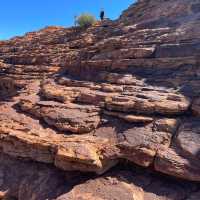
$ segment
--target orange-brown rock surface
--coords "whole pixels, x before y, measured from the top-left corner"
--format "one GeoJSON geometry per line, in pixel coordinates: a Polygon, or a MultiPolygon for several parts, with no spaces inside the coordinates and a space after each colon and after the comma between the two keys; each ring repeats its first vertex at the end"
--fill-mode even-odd
{"type": "Polygon", "coordinates": [[[78,28],[48,27],[36,32],[27,33],[24,37],[16,37],[9,40],[0,42],[0,193],[0,199],[33,200],[125,200],[200,200],[200,94],[199,90],[200,82],[200,5],[199,0],[140,0],[122,13],[118,20],[112,21],[106,20],[86,29],[78,28]]]}

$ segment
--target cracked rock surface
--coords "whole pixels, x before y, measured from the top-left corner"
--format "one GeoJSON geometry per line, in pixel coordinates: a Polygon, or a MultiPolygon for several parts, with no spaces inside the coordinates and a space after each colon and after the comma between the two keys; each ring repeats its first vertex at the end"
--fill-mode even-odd
{"type": "Polygon", "coordinates": [[[199,90],[200,82],[200,4],[198,0],[140,0],[132,5],[115,21],[105,20],[85,29],[77,27],[68,28],[58,27],[50,27],[5,41],[0,41],[0,194],[0,199],[5,200],[122,200],[200,200],[200,94],[199,90]]]}

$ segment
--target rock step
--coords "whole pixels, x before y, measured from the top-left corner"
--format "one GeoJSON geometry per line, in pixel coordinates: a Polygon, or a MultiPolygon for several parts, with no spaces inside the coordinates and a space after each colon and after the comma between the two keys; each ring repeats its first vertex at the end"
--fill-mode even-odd
{"type": "MultiPolygon", "coordinates": [[[[1,109],[0,118],[1,123],[0,128],[0,133],[1,137],[0,145],[3,150],[3,152],[14,157],[27,158],[36,161],[44,163],[55,164],[59,168],[66,170],[74,171],[78,170],[81,171],[81,169],[86,172],[88,171],[91,172],[102,173],[117,162],[109,158],[105,154],[105,160],[102,156],[105,149],[110,148],[110,142],[106,139],[101,138],[97,138],[93,136],[86,135],[78,136],[67,136],[62,134],[58,134],[50,128],[46,128],[41,124],[39,120],[34,119],[30,117],[25,114],[19,113],[13,108],[14,102],[9,104],[4,104],[0,105],[1,109]]],[[[25,97],[28,99],[36,100],[32,92],[29,97],[27,96],[25,97]]],[[[35,88],[35,84],[33,84],[33,88],[35,88]]],[[[88,108],[84,108],[87,110],[88,108]]]]}
{"type": "Polygon", "coordinates": [[[107,115],[119,118],[120,119],[124,120],[130,123],[152,123],[150,122],[154,121],[154,119],[150,117],[141,116],[137,115],[130,115],[132,114],[127,115],[123,113],[117,112],[110,112],[105,110],[103,113],[106,115],[107,115]]]}
{"type": "Polygon", "coordinates": [[[198,175],[197,175],[200,168],[199,161],[198,159],[194,159],[194,160],[186,158],[185,157],[178,154],[174,149],[170,149],[164,150],[160,149],[159,151],[158,149],[157,155],[155,158],[154,166],[156,171],[167,173],[167,174],[181,178],[187,177],[190,179],[188,180],[198,181],[198,175]],[[187,166],[187,170],[185,170],[185,166],[187,166]]]}
{"type": "Polygon", "coordinates": [[[40,101],[35,104],[28,100],[21,100],[19,105],[20,107],[23,111],[31,114],[42,119],[48,124],[55,127],[60,131],[72,132],[73,133],[81,134],[90,132],[96,129],[100,122],[99,109],[94,106],[81,106],[74,104],[64,104],[53,102],[44,102],[40,101]],[[57,106],[56,110],[55,106],[57,106]]]}
{"type": "Polygon", "coordinates": [[[63,177],[63,172],[51,166],[40,163],[20,160],[4,154],[0,154],[2,182],[2,188],[9,188],[9,190],[0,192],[0,197],[9,199],[14,197],[19,200],[30,199],[34,196],[35,199],[49,199],[53,198],[56,200],[68,200],[70,199],[77,200],[83,197],[86,199],[105,200],[113,200],[114,197],[117,200],[134,200],[146,200],[153,200],[157,199],[162,200],[170,199],[180,200],[184,199],[189,200],[198,200],[200,196],[200,190],[199,185],[188,181],[181,181],[164,177],[164,176],[157,175],[146,170],[139,169],[138,167],[127,165],[120,166],[112,169],[112,171],[98,177],[90,176],[90,180],[82,181],[85,180],[85,174],[77,172],[65,172],[63,177]],[[15,176],[15,183],[13,180],[13,175],[17,172],[18,176],[15,176]],[[66,181],[69,186],[69,190],[66,191],[66,181]],[[25,183],[29,185],[27,187],[23,187],[25,183]],[[40,189],[36,190],[37,189],[40,184],[40,189]]]}
{"type": "Polygon", "coordinates": [[[22,131],[9,129],[5,130],[1,129],[1,138],[0,145],[3,150],[3,152],[12,156],[17,157],[28,158],[40,162],[54,164],[60,169],[73,171],[75,170],[95,172],[101,174],[117,162],[110,159],[109,160],[105,157],[101,153],[106,146],[107,141],[102,139],[96,139],[98,138],[83,136],[85,137],[68,137],[60,135],[56,135],[52,137],[48,136],[41,137],[37,134],[42,134],[34,130],[30,131],[33,133],[28,134],[22,131]],[[12,143],[15,145],[8,145],[12,143]]]}
{"type": "MultiPolygon", "coordinates": [[[[199,182],[200,178],[199,133],[199,120],[200,48],[199,38],[200,26],[199,14],[200,8],[198,0],[158,0],[140,0],[119,18],[114,22],[106,20],[86,29],[68,29],[52,27],[36,32],[31,32],[22,37],[17,37],[5,42],[0,42],[0,71],[2,75],[0,82],[1,97],[0,114],[0,148],[4,154],[8,154],[15,157],[51,164],[65,171],[77,171],[103,173],[120,161],[129,161],[138,165],[173,176],[199,182]],[[14,86],[19,86],[21,83],[20,91],[8,98],[3,92],[10,93],[10,89],[14,86]],[[51,78],[53,83],[44,79],[51,78]],[[29,85],[30,81],[37,84],[29,85]],[[60,78],[65,75],[69,78],[60,78]],[[61,65],[62,69],[55,67],[61,65]]],[[[191,197],[199,199],[199,190],[186,187],[190,192],[182,195],[177,194],[177,189],[175,185],[172,193],[164,191],[167,186],[163,186],[163,178],[159,185],[152,180],[149,184],[144,181],[145,186],[144,190],[149,192],[149,185],[154,184],[154,196],[144,193],[133,186],[127,185],[126,179],[120,185],[112,177],[94,189],[89,183],[90,189],[98,192],[102,189],[108,189],[102,199],[115,198],[109,185],[114,185],[120,199],[161,199],[157,194],[160,192],[164,198],[185,200],[189,197],[189,193],[198,192],[191,197]],[[132,192],[132,196],[126,195],[126,191],[132,192]]],[[[93,197],[93,193],[83,195],[83,191],[89,192],[86,187],[81,191],[74,187],[73,191],[78,198],[93,199],[99,199],[102,195],[93,197]]],[[[0,186],[7,177],[3,177],[0,170],[0,186]]]]}
{"type": "Polygon", "coordinates": [[[145,58],[149,58],[153,57],[153,54],[155,50],[155,48],[131,48],[127,49],[121,49],[104,53],[96,54],[93,58],[92,56],[91,60],[99,60],[116,59],[124,59],[129,58],[129,59],[145,58]]]}
{"type": "Polygon", "coordinates": [[[167,57],[183,57],[196,56],[200,55],[200,42],[195,42],[197,43],[190,43],[172,44],[166,44],[160,45],[160,46],[156,48],[155,56],[158,58],[167,57]]]}
{"type": "MultiPolygon", "coordinates": [[[[130,46],[131,37],[127,44],[127,41],[123,41],[123,38],[109,38],[108,41],[100,41],[99,44],[93,47],[93,50],[106,49],[106,46],[101,46],[106,44],[109,48],[110,52],[106,53],[102,53],[95,55],[94,59],[110,58],[115,59],[119,54],[121,58],[141,58],[152,57],[152,52],[145,51],[145,48],[140,47],[139,46],[146,45],[145,42],[138,45],[139,48],[132,49],[133,45],[132,44],[129,48],[128,43],[130,46]],[[122,49],[120,50],[115,50],[114,44],[120,46],[116,49],[122,49]],[[127,48],[129,50],[128,54],[125,53],[127,48]],[[122,48],[126,47],[126,49],[122,48]]],[[[155,51],[154,55],[158,58],[169,57],[181,57],[199,55],[199,45],[198,40],[197,42],[177,43],[177,44],[161,42],[161,45],[157,44],[156,48],[154,46],[155,51]]],[[[4,53],[2,57],[6,63],[17,64],[33,64],[50,63],[50,57],[56,54],[55,50],[55,46],[51,47],[51,45],[48,49],[49,52],[45,51],[39,51],[37,50],[35,55],[33,49],[31,49],[32,55],[29,54],[28,51],[25,51],[23,56],[22,49],[19,50],[19,54],[15,53],[16,54],[11,56],[11,52],[8,52],[8,58],[4,53]],[[38,53],[40,54],[38,57],[38,53]]],[[[65,52],[66,47],[62,47],[58,46],[59,50],[59,54],[64,56],[63,49],[65,52]]],[[[148,45],[155,46],[156,42],[154,44],[153,41],[151,45],[150,42],[148,45]]],[[[138,39],[138,35],[136,38],[138,39]]],[[[141,40],[144,41],[144,39],[141,40]]],[[[137,47],[137,45],[134,46],[137,47]]],[[[67,51],[70,52],[70,50],[67,51]]]]}
{"type": "Polygon", "coordinates": [[[56,73],[52,72],[27,72],[23,71],[25,72],[21,71],[23,72],[17,71],[13,72],[4,72],[5,77],[6,75],[10,76],[8,75],[13,76],[11,75],[16,76],[22,76],[26,75],[31,77],[31,76],[35,77],[39,76],[37,77],[40,77],[44,75],[52,75],[56,73]]]}
{"type": "MultiPolygon", "coordinates": [[[[117,144],[108,139],[90,135],[78,135],[67,136],[62,134],[58,134],[50,129],[45,129],[35,120],[13,110],[9,105],[5,106],[1,105],[1,110],[6,112],[0,114],[0,119],[1,123],[0,128],[0,147],[4,153],[14,157],[19,157],[29,159],[40,162],[52,164],[61,169],[67,171],[72,171],[76,170],[84,172],[95,172],[99,174],[103,173],[116,164],[118,160],[125,159],[145,167],[154,166],[156,170],[169,175],[194,181],[200,181],[199,158],[194,156],[196,152],[191,150],[191,154],[184,154],[170,147],[172,137],[176,132],[178,120],[172,119],[159,119],[154,122],[154,132],[150,124],[142,127],[129,128],[123,132],[125,140],[118,143],[117,144]],[[173,166],[175,162],[176,167],[173,166]]],[[[183,131],[181,127],[178,136],[179,143],[174,141],[178,149],[181,145],[186,150],[191,148],[188,145],[184,147],[182,145],[187,143],[187,138],[183,135],[188,133],[183,131]]],[[[56,102],[42,102],[38,104],[43,111],[50,106],[54,109],[58,109],[56,102]]],[[[91,109],[91,106],[79,106],[80,108],[84,108],[86,113],[91,109]]],[[[199,136],[197,129],[193,129],[195,137],[199,136]]],[[[184,122],[181,126],[187,131],[188,127],[184,122]]],[[[191,128],[193,120],[188,119],[187,124],[188,122],[191,128]]],[[[197,120],[195,124],[199,126],[199,120],[197,120]]],[[[30,105],[28,99],[26,107],[30,105]]],[[[75,109],[74,105],[71,105],[71,109],[75,109]]],[[[194,144],[198,146],[198,142],[194,144]]],[[[74,114],[70,111],[71,115],[74,114]]]]}
{"type": "Polygon", "coordinates": [[[17,71],[32,72],[55,72],[59,71],[61,67],[60,66],[44,65],[16,65],[9,67],[7,71],[17,71]]]}
{"type": "Polygon", "coordinates": [[[109,59],[105,60],[89,60],[85,61],[68,63],[68,65],[66,65],[66,70],[69,72],[67,73],[77,76],[85,77],[83,76],[89,77],[90,74],[95,75],[98,77],[98,74],[103,71],[111,72],[114,71],[130,73],[135,73],[136,76],[138,72],[143,72],[145,76],[145,74],[151,73],[151,75],[155,72],[160,72],[160,70],[171,72],[171,71],[179,68],[185,70],[184,66],[197,66],[200,61],[199,60],[197,56],[191,56],[193,57],[175,58],[163,58],[141,59],[118,59],[114,60],[114,61],[109,59]]]}
{"type": "Polygon", "coordinates": [[[80,81],[72,80],[68,78],[60,78],[59,83],[67,86],[66,88],[55,84],[51,83],[44,87],[42,92],[45,97],[52,99],[57,99],[63,101],[67,100],[71,96],[73,102],[85,103],[94,105],[98,105],[107,109],[111,111],[128,112],[134,112],[149,115],[155,114],[170,115],[177,115],[182,114],[188,111],[190,107],[191,103],[190,99],[185,97],[179,93],[172,90],[167,90],[166,88],[158,87],[148,87],[143,83],[131,76],[125,76],[123,81],[122,75],[118,76],[117,74],[109,74],[109,79],[116,83],[119,78],[121,84],[119,89],[118,85],[112,84],[108,84],[98,83],[94,84],[89,82],[80,81]],[[123,84],[130,83],[130,85],[121,85],[123,84]],[[65,92],[56,92],[58,91],[67,91],[65,92]]]}
{"type": "Polygon", "coordinates": [[[42,75],[44,74],[41,75],[37,74],[39,75],[25,74],[3,74],[3,78],[4,77],[17,80],[28,80],[33,79],[31,80],[43,79],[45,77],[52,77],[52,74],[46,74],[42,75]]]}

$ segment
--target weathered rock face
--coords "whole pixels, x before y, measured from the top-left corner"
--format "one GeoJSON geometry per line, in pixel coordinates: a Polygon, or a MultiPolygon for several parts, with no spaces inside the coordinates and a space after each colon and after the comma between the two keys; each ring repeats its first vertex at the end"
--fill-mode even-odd
{"type": "Polygon", "coordinates": [[[1,162],[0,171],[0,199],[35,200],[55,199],[60,200],[111,200],[115,199],[140,200],[200,200],[200,194],[200,95],[199,91],[200,81],[200,5],[198,0],[141,0],[124,11],[118,20],[100,22],[86,30],[75,27],[66,29],[61,27],[50,27],[18,37],[0,43],[0,158],[1,162]],[[171,178],[154,175],[152,171],[166,175],[171,178]],[[141,166],[141,169],[136,169],[135,164],[141,166]]]}
{"type": "Polygon", "coordinates": [[[125,198],[128,200],[153,200],[157,199],[162,200],[170,199],[175,200],[180,200],[184,199],[191,200],[198,199],[199,197],[200,186],[193,183],[189,183],[184,181],[176,181],[155,174],[151,172],[140,169],[133,166],[123,166],[116,168],[100,177],[95,176],[92,174],[88,174],[76,172],[67,172],[61,171],[51,166],[45,164],[22,160],[11,157],[4,154],[0,154],[0,159],[1,163],[0,170],[0,199],[18,200],[22,200],[26,199],[31,200],[43,200],[47,199],[62,200],[113,200],[113,199],[122,200],[125,198]]]}

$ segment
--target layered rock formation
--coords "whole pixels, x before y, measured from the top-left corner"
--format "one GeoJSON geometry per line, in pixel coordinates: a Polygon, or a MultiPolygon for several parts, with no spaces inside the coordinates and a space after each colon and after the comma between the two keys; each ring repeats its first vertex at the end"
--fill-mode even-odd
{"type": "Polygon", "coordinates": [[[87,29],[54,27],[48,27],[37,32],[28,33],[22,37],[17,37],[0,43],[0,146],[2,167],[0,167],[0,198],[4,199],[33,200],[55,199],[60,200],[77,200],[81,199],[102,200],[124,199],[131,200],[195,200],[200,199],[200,97],[199,89],[200,81],[200,27],[200,4],[198,0],[142,0],[129,7],[116,21],[103,21],[87,29]]]}

